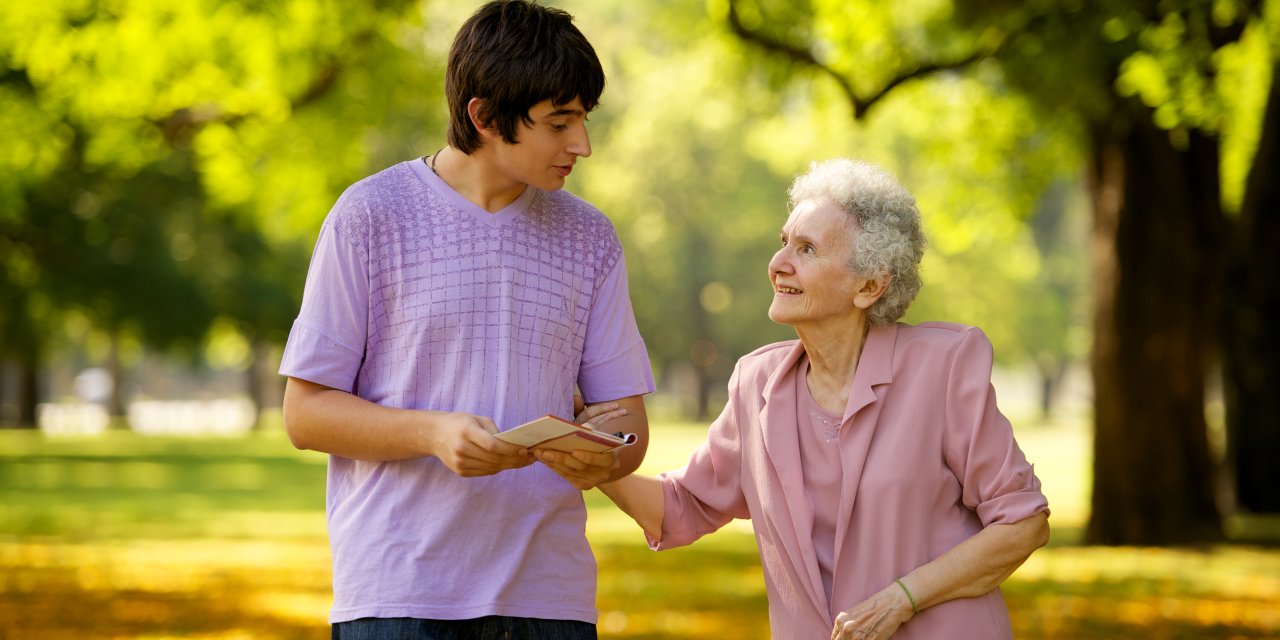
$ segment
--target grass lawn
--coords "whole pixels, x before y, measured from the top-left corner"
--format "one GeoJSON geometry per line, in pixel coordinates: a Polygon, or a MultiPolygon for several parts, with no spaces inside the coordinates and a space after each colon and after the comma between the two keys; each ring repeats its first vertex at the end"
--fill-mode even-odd
{"type": "MultiPolygon", "coordinates": [[[[325,638],[330,572],[323,509],[325,456],[294,450],[278,430],[236,439],[145,438],[117,431],[95,439],[48,439],[31,432],[0,431],[0,638],[325,638]]],[[[1280,548],[1232,545],[1198,549],[1093,548],[1077,546],[1087,507],[1090,445],[1085,428],[1060,425],[1022,429],[1018,437],[1041,478],[1053,509],[1054,543],[1031,558],[1004,586],[1018,638],[1280,638],[1280,548]]],[[[597,492],[590,492],[588,533],[600,565],[601,638],[768,638],[764,587],[748,523],[736,523],[688,548],[659,553],[649,552],[636,528],[597,492]]],[[[654,426],[655,443],[644,470],[654,472],[680,465],[701,438],[706,426],[665,424],[654,426]]]]}

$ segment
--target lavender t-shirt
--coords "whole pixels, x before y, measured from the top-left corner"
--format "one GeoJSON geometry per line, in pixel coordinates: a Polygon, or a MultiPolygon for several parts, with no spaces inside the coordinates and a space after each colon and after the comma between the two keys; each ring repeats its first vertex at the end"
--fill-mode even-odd
{"type": "MultiPolygon", "coordinates": [[[[383,406],[471,413],[490,417],[504,430],[547,413],[570,417],[575,383],[589,403],[653,392],[654,387],[646,351],[633,317],[622,250],[610,221],[598,210],[567,192],[529,188],[505,209],[491,214],[459,196],[418,160],[392,166],[353,185],[342,195],[323,224],[308,273],[302,307],[287,344],[279,373],[349,392],[383,406]]],[[[586,513],[581,493],[541,463],[480,478],[459,478],[434,457],[392,462],[366,462],[330,455],[326,510],[333,557],[335,599],[330,622],[369,617],[463,619],[492,615],[595,621],[596,566],[584,533],[586,513]]]]}

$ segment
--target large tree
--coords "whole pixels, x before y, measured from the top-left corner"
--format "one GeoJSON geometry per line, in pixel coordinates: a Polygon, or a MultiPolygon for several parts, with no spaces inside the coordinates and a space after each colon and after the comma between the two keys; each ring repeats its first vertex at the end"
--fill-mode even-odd
{"type": "MultiPolygon", "coordinates": [[[[1274,2],[1088,2],[1080,1],[914,3],[903,5],[815,0],[808,14],[763,1],[730,0],[725,17],[729,29],[751,46],[821,72],[839,85],[855,118],[861,118],[891,92],[941,72],[975,74],[997,67],[994,81],[1039,102],[1046,120],[1065,119],[1078,123],[1093,203],[1095,447],[1093,509],[1087,539],[1103,544],[1163,544],[1217,540],[1223,537],[1205,418],[1206,379],[1218,355],[1223,356],[1238,494],[1245,509],[1275,510],[1280,409],[1261,381],[1280,379],[1280,344],[1263,329],[1278,322],[1274,146],[1258,145],[1239,216],[1231,213],[1230,180],[1223,177],[1223,138],[1251,138],[1231,116],[1253,97],[1249,88],[1222,80],[1269,67],[1276,57],[1274,2]]],[[[1276,94],[1273,86],[1262,135],[1276,136],[1276,94]]],[[[1236,141],[1231,152],[1250,155],[1254,146],[1236,141]]]]}
{"type": "MultiPolygon", "coordinates": [[[[178,347],[193,355],[217,317],[245,336],[259,365],[269,352],[265,345],[282,343],[297,305],[311,243],[320,220],[342,188],[381,163],[408,155],[438,93],[433,58],[421,50],[422,21],[413,2],[348,2],[252,3],[207,1],[90,3],[56,0],[29,4],[4,0],[0,16],[0,140],[0,237],[0,359],[18,362],[23,372],[20,422],[33,421],[38,373],[60,335],[60,317],[70,312],[87,318],[114,341],[124,336],[154,348],[178,347]]],[[[258,398],[271,377],[259,375],[265,366],[250,366],[250,397],[258,398]]],[[[109,365],[121,376],[125,368],[111,350],[109,365]]]]}

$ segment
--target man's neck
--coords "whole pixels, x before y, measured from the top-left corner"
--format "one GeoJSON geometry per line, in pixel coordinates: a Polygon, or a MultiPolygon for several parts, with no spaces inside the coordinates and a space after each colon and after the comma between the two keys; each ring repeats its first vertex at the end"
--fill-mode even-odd
{"type": "Polygon", "coordinates": [[[498,170],[483,147],[469,155],[447,146],[431,158],[427,158],[432,168],[449,187],[469,201],[491,213],[496,213],[514,202],[527,188],[526,184],[514,181],[504,176],[498,170]]]}

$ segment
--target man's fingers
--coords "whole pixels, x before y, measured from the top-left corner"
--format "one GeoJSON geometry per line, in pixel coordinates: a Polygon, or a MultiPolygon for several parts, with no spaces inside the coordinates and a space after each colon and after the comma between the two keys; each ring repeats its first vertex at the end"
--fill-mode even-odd
{"type": "Polygon", "coordinates": [[[469,459],[484,466],[493,468],[493,472],[508,468],[526,466],[534,460],[529,451],[522,447],[500,440],[488,433],[480,433],[469,439],[463,449],[459,451],[459,457],[469,459]]]}
{"type": "Polygon", "coordinates": [[[490,434],[497,434],[499,431],[495,423],[489,418],[482,416],[474,416],[476,422],[481,428],[481,429],[490,434]]]}
{"type": "Polygon", "coordinates": [[[570,453],[540,449],[533,451],[540,461],[549,464],[554,464],[575,471],[582,471],[590,469],[601,470],[611,470],[618,465],[616,453],[612,452],[595,453],[583,450],[577,450],[570,453]]]}
{"type": "Polygon", "coordinates": [[[549,466],[571,472],[576,472],[585,469],[587,465],[581,461],[577,460],[571,455],[563,452],[541,449],[535,449],[534,454],[540,461],[549,466]]]}
{"type": "Polygon", "coordinates": [[[596,467],[611,469],[617,465],[617,454],[613,452],[596,453],[587,451],[580,450],[572,452],[572,457],[585,465],[596,467]]]}
{"type": "Polygon", "coordinates": [[[495,437],[490,437],[477,444],[481,449],[495,455],[507,457],[527,457],[529,450],[523,447],[502,440],[495,437]]]}

